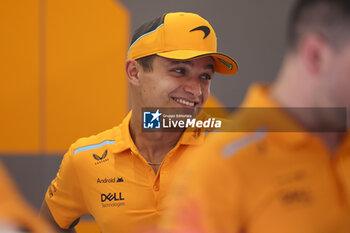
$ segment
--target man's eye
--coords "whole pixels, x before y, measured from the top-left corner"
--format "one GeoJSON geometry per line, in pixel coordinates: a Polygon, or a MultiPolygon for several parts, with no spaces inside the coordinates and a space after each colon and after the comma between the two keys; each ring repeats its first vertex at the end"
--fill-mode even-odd
{"type": "Polygon", "coordinates": [[[180,74],[185,74],[186,72],[186,70],[182,68],[176,68],[172,70],[174,72],[180,74]]]}
{"type": "Polygon", "coordinates": [[[212,78],[212,76],[208,74],[203,74],[199,77],[202,79],[207,80],[211,80],[212,78]]]}

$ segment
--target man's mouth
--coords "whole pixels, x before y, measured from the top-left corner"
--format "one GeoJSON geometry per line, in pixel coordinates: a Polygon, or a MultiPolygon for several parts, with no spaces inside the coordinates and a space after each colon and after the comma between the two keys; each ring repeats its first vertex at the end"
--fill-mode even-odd
{"type": "Polygon", "coordinates": [[[181,98],[171,97],[173,100],[181,104],[189,107],[193,107],[199,103],[195,102],[194,102],[187,100],[181,98]]]}

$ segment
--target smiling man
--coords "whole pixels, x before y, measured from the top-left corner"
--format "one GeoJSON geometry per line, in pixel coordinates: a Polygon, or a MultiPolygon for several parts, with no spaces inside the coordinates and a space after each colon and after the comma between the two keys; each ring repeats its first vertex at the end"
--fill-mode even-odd
{"type": "MultiPolygon", "coordinates": [[[[141,123],[142,107],[169,108],[179,108],[185,110],[195,111],[203,106],[209,96],[211,79],[215,72],[226,74],[236,74],[237,66],[233,59],[216,51],[216,35],[210,24],[197,14],[179,12],[166,14],[143,25],[137,29],[133,37],[125,67],[131,91],[132,109],[120,125],[97,135],[80,139],[72,145],[64,157],[57,176],[52,182],[47,192],[40,214],[65,232],[74,232],[74,227],[81,216],[88,214],[92,215],[103,232],[130,232],[144,230],[154,227],[158,219],[164,212],[166,205],[163,201],[168,193],[168,187],[173,178],[173,171],[177,161],[188,148],[202,144],[205,137],[202,133],[180,132],[143,132],[141,123]]],[[[153,117],[157,118],[156,113],[153,117]]]]}

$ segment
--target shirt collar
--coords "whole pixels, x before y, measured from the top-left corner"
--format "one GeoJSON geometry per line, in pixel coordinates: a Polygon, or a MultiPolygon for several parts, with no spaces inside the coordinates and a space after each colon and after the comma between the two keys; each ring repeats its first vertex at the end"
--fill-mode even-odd
{"type": "MultiPolygon", "coordinates": [[[[310,133],[287,113],[281,109],[281,106],[274,100],[270,97],[269,92],[269,86],[260,84],[253,84],[249,89],[246,97],[241,107],[253,108],[252,107],[263,108],[280,108],[280,111],[273,111],[273,117],[267,117],[264,119],[259,119],[257,123],[264,127],[265,126],[272,139],[278,141],[282,144],[293,147],[301,146],[308,142],[322,143],[319,137],[315,134],[310,133]],[[277,128],[281,126],[286,126],[296,130],[293,132],[272,132],[275,127],[277,128]]],[[[342,145],[346,145],[347,148],[350,144],[350,133],[347,132],[342,145]]]]}
{"type": "Polygon", "coordinates": [[[136,148],[136,147],[133,142],[129,131],[129,124],[131,117],[132,112],[130,111],[127,115],[123,120],[120,125],[119,125],[113,129],[115,132],[115,143],[113,147],[113,153],[119,153],[123,151],[134,147],[136,148]]]}
{"type": "MultiPolygon", "coordinates": [[[[121,124],[113,129],[115,132],[114,131],[115,137],[115,143],[112,148],[113,153],[119,153],[125,150],[130,149],[135,152],[138,151],[131,137],[129,129],[129,125],[131,117],[132,112],[131,110],[123,120],[121,124]]],[[[180,145],[199,145],[203,144],[206,136],[204,132],[200,131],[196,131],[190,132],[192,131],[186,130],[182,135],[175,147],[177,147],[180,145]]],[[[198,116],[199,117],[204,118],[208,116],[201,112],[198,116]]]]}
{"type": "Polygon", "coordinates": [[[295,120],[286,112],[282,108],[277,102],[270,97],[269,92],[269,85],[254,84],[248,89],[247,96],[243,102],[242,107],[253,108],[271,108],[271,114],[268,109],[262,113],[264,113],[262,117],[260,116],[256,123],[258,127],[263,130],[265,129],[272,139],[286,146],[295,147],[304,145],[311,140],[320,140],[317,136],[306,131],[307,130],[295,120]],[[281,126],[290,129],[295,129],[295,130],[280,132],[281,126]]]}

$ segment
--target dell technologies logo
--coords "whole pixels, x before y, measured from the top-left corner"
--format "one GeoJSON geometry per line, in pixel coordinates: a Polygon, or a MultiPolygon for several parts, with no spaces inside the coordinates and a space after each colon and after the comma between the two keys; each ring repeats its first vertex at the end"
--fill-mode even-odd
{"type": "Polygon", "coordinates": [[[107,194],[101,194],[101,202],[110,201],[115,201],[124,200],[123,196],[122,198],[122,194],[120,191],[118,196],[117,198],[117,193],[110,193],[106,195],[107,194]]]}
{"type": "Polygon", "coordinates": [[[117,193],[119,194],[115,193],[101,194],[101,204],[103,208],[110,207],[117,207],[124,206],[125,204],[124,200],[125,200],[121,192],[117,193]]]}

